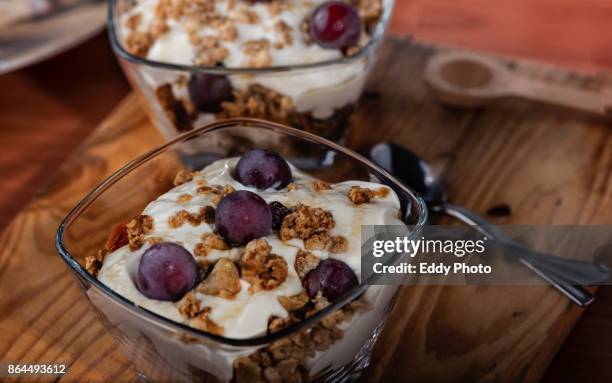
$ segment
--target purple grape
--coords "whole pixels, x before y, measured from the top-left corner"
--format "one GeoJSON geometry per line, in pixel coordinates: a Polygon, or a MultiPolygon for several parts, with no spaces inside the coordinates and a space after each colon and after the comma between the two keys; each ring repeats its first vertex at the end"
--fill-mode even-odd
{"type": "Polygon", "coordinates": [[[227,194],[220,202],[216,211],[215,218],[216,230],[226,241],[234,245],[246,245],[250,240],[266,236],[269,232],[271,227],[272,219],[270,208],[262,198],[253,192],[242,190],[227,194]]]}
{"type": "Polygon", "coordinates": [[[191,100],[199,111],[205,113],[217,113],[223,110],[221,106],[222,102],[233,100],[232,86],[227,77],[220,75],[215,75],[204,73],[196,73],[192,75],[188,84],[188,89],[191,100]]]}
{"type": "Polygon", "coordinates": [[[330,301],[333,301],[345,293],[358,285],[358,281],[357,277],[351,268],[343,262],[335,259],[324,259],[315,269],[310,271],[304,278],[303,283],[307,293],[312,299],[316,296],[318,291],[321,291],[323,296],[330,301]]]}
{"type": "Polygon", "coordinates": [[[144,252],[140,260],[135,280],[135,284],[139,291],[148,298],[166,301],[178,301],[189,291],[195,287],[197,280],[198,271],[197,265],[192,255],[184,248],[176,243],[166,242],[162,242],[152,246],[144,252]]]}
{"type": "Polygon", "coordinates": [[[361,32],[361,21],[358,13],[352,5],[341,1],[328,1],[318,6],[313,12],[310,22],[310,34],[314,41],[320,46],[324,48],[343,49],[356,45],[359,40],[361,32]]]}
{"type": "Polygon", "coordinates": [[[234,176],[237,180],[244,185],[251,186],[261,189],[266,189],[272,187],[280,189],[286,186],[293,181],[291,170],[287,162],[278,154],[274,152],[260,149],[255,149],[244,154],[237,163],[234,176]]]}
{"type": "Polygon", "coordinates": [[[273,230],[280,230],[284,217],[290,213],[291,213],[291,209],[287,208],[281,203],[277,201],[272,201],[269,205],[271,212],[272,218],[272,222],[271,226],[273,230]]]}

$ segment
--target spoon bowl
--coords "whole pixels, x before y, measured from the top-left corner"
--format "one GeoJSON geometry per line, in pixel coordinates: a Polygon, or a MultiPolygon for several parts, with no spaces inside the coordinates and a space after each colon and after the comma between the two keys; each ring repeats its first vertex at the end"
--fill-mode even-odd
{"type": "Polygon", "coordinates": [[[445,202],[446,198],[444,191],[439,183],[435,173],[428,163],[424,161],[412,152],[392,143],[383,142],[375,145],[370,149],[369,156],[372,161],[393,174],[399,179],[408,185],[422,197],[428,207],[436,206],[445,202]]]}
{"type": "Polygon", "coordinates": [[[425,79],[430,87],[441,101],[455,106],[467,108],[480,107],[488,104],[506,96],[507,83],[510,73],[505,67],[498,62],[490,58],[474,54],[461,52],[451,52],[451,53],[435,55],[428,63],[425,72],[425,79]]]}
{"type": "Polygon", "coordinates": [[[612,106],[603,96],[596,92],[575,89],[571,87],[533,80],[509,69],[500,61],[487,56],[473,53],[456,51],[440,53],[432,57],[426,65],[424,77],[426,82],[440,101],[453,106],[465,108],[474,108],[484,106],[505,98],[518,98],[571,109],[585,113],[607,116],[612,114],[612,106]]]}
{"type": "Polygon", "coordinates": [[[531,250],[518,243],[498,228],[492,225],[477,213],[463,207],[448,203],[445,193],[439,178],[428,163],[409,150],[395,144],[383,142],[375,145],[369,150],[369,156],[372,161],[394,175],[421,195],[430,211],[445,214],[473,227],[482,234],[507,246],[518,256],[518,261],[563,293],[573,302],[580,306],[586,306],[594,300],[593,294],[581,286],[599,283],[610,278],[609,270],[601,270],[592,263],[561,258],[531,250]]]}

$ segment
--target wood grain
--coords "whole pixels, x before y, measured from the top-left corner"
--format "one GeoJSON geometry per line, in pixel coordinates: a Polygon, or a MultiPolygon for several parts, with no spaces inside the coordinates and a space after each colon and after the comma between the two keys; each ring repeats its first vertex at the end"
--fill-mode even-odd
{"type": "MultiPolygon", "coordinates": [[[[612,216],[609,183],[612,155],[609,128],[602,121],[558,109],[519,102],[506,102],[485,111],[464,112],[445,108],[434,102],[420,80],[422,67],[434,49],[423,46],[410,46],[405,41],[391,40],[386,44],[380,64],[370,83],[369,90],[353,124],[350,145],[357,148],[385,139],[408,146],[429,160],[443,164],[452,200],[481,212],[498,203],[510,204],[512,216],[496,223],[604,223],[612,216]]],[[[85,142],[61,169],[54,182],[22,211],[10,225],[0,239],[0,360],[70,362],[70,372],[59,381],[135,381],[134,371],[96,320],[66,268],[54,253],[52,239],[56,226],[67,211],[96,183],[128,160],[159,143],[161,139],[152,128],[133,97],[129,97],[85,142]]],[[[368,379],[387,381],[537,381],[581,313],[552,288],[541,286],[514,288],[405,287],[376,351],[368,379]]],[[[583,88],[595,88],[601,85],[594,80],[540,67],[520,65],[519,70],[532,77],[583,88]]]]}
{"type": "Polygon", "coordinates": [[[2,177],[0,184],[0,228],[4,228],[15,214],[33,197],[34,193],[49,181],[57,169],[87,136],[127,93],[130,88],[122,76],[108,44],[106,34],[102,33],[88,43],[46,62],[13,73],[0,75],[0,140],[3,149],[0,158],[0,173],[2,177]]]}
{"type": "MultiPolygon", "coordinates": [[[[519,101],[505,102],[485,110],[469,112],[447,109],[434,102],[424,86],[398,86],[397,77],[387,77],[387,73],[402,73],[403,80],[421,82],[420,72],[430,52],[425,48],[402,51],[400,42],[393,40],[396,49],[385,50],[386,73],[378,73],[372,80],[373,92],[362,107],[369,112],[358,115],[356,126],[385,126],[384,132],[352,135],[351,147],[366,147],[382,139],[405,144],[419,154],[444,168],[451,199],[481,212],[501,203],[511,205],[512,215],[509,219],[497,219],[498,224],[526,223],[533,224],[608,223],[611,216],[607,178],[610,174],[610,129],[603,121],[563,110],[519,101]],[[385,116],[384,124],[380,124],[380,116],[385,116]]],[[[422,293],[404,291],[390,324],[409,323],[406,328],[391,325],[384,330],[390,332],[378,346],[380,361],[373,361],[372,379],[416,381],[537,381],[580,313],[553,290],[545,287],[515,288],[501,287],[467,288],[435,287],[422,293]],[[464,302],[463,309],[457,310],[457,302],[464,302]],[[393,355],[381,350],[396,349],[393,355]]],[[[589,89],[602,86],[593,80],[530,65],[519,65],[519,70],[527,76],[589,89]]]]}

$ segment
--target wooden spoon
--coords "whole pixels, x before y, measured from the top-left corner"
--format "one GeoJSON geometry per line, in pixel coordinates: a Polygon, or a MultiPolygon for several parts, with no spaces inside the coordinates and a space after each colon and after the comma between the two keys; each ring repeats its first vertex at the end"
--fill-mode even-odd
{"type": "Polygon", "coordinates": [[[605,104],[600,94],[559,85],[551,84],[527,78],[510,70],[497,60],[478,54],[463,52],[438,53],[427,62],[425,73],[425,79],[441,101],[456,106],[469,108],[483,106],[498,100],[509,97],[520,98],[568,108],[584,112],[600,115],[609,115],[612,111],[612,104],[605,104]]]}

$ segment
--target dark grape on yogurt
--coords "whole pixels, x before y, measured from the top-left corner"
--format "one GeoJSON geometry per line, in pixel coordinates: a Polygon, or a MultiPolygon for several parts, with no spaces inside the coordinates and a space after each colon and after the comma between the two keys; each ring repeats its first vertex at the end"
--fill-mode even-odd
{"type": "Polygon", "coordinates": [[[270,231],[272,223],[272,217],[270,208],[263,198],[252,192],[244,190],[240,190],[226,195],[220,202],[215,213],[215,226],[217,231],[228,243],[239,246],[247,244],[250,240],[266,236],[270,231]]]}
{"type": "Polygon", "coordinates": [[[289,164],[277,153],[271,151],[260,149],[255,149],[244,154],[239,160],[234,171],[234,178],[245,186],[250,186],[259,189],[267,189],[272,187],[276,189],[280,189],[285,187],[293,181],[291,170],[289,164]]]}
{"type": "Polygon", "coordinates": [[[305,277],[303,281],[304,288],[310,297],[314,298],[320,290],[322,295],[330,301],[333,301],[359,284],[357,277],[351,268],[345,263],[339,260],[333,259],[325,259],[319,263],[317,267],[309,272],[305,277]]]}
{"type": "Polygon", "coordinates": [[[169,242],[162,242],[152,246],[144,252],[140,260],[134,282],[138,290],[148,298],[166,301],[178,301],[189,291],[195,287],[198,275],[198,267],[192,255],[183,247],[175,243],[169,242]]]}

